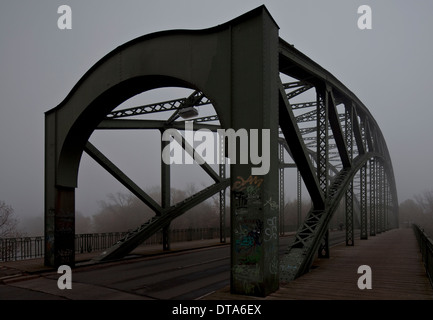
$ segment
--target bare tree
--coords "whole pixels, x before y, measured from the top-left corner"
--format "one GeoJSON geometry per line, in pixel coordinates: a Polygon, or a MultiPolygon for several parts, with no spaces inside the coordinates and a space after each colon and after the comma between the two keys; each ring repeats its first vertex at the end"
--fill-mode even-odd
{"type": "MultiPolygon", "coordinates": [[[[94,232],[108,232],[125,231],[133,229],[150,219],[155,213],[146,205],[136,197],[130,193],[118,193],[107,195],[108,201],[100,201],[101,210],[91,218],[94,232]]],[[[212,200],[209,199],[197,205],[171,222],[171,229],[204,228],[219,227],[219,206],[212,205],[212,200]]],[[[171,188],[171,203],[172,205],[180,202],[190,196],[196,193],[196,187],[192,184],[185,186],[184,190],[171,188]]],[[[157,202],[160,202],[161,195],[159,188],[150,188],[147,193],[157,202]]]]}
{"type": "Polygon", "coordinates": [[[5,238],[16,237],[20,236],[20,235],[17,228],[18,224],[18,220],[14,217],[14,211],[12,207],[8,205],[3,201],[0,201],[0,238],[5,238]]]}
{"type": "Polygon", "coordinates": [[[109,201],[101,201],[100,204],[101,210],[92,217],[93,227],[94,232],[124,232],[133,229],[150,219],[154,214],[146,205],[133,195],[130,193],[119,193],[107,195],[109,201]]]}
{"type": "Polygon", "coordinates": [[[432,217],[433,217],[433,190],[428,190],[430,191],[426,191],[422,194],[414,196],[416,201],[421,208],[422,208],[424,213],[432,217]]]}

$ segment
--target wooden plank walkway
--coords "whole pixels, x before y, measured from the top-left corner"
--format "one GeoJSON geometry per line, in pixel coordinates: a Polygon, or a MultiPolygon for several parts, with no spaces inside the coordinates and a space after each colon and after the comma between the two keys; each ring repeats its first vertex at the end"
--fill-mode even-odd
{"type": "MultiPolygon", "coordinates": [[[[314,263],[311,271],[297,279],[283,286],[276,292],[263,299],[268,300],[433,300],[433,289],[426,275],[416,239],[412,229],[395,229],[377,235],[366,240],[355,240],[355,246],[347,247],[343,244],[331,248],[331,257],[327,259],[317,259],[314,263]],[[358,266],[367,265],[371,267],[372,273],[372,289],[359,289],[357,283],[362,274],[357,274],[358,266]]],[[[258,298],[230,294],[228,287],[203,298],[207,300],[233,300],[260,299],[258,298]]]]}

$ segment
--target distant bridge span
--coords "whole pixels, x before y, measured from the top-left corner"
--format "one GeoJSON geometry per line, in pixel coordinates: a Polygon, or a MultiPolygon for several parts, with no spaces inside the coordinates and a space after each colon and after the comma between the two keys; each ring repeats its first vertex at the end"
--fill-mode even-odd
{"type": "MultiPolygon", "coordinates": [[[[278,27],[266,7],[262,6],[226,23],[206,30],[177,30],[154,33],[133,40],[115,49],[99,61],[82,77],[62,103],[45,114],[45,230],[46,246],[45,265],[74,265],[75,205],[75,191],[81,157],[84,151],[155,212],[154,216],[94,260],[99,261],[121,258],[158,230],[163,229],[166,235],[171,221],[201,202],[216,194],[220,195],[221,224],[224,224],[225,192],[230,186],[231,248],[231,289],[233,293],[263,296],[275,291],[281,282],[288,282],[308,271],[316,254],[326,257],[329,253],[327,229],[332,216],[341,200],[345,197],[346,213],[347,245],[353,245],[354,213],[359,215],[362,239],[398,226],[398,202],[391,159],[383,136],[377,123],[362,102],[331,74],[278,36],[278,27]],[[249,158],[247,164],[230,163],[230,178],[226,174],[226,163],[220,163],[218,173],[206,161],[199,164],[215,183],[181,202],[173,205],[170,196],[170,165],[161,161],[161,201],[153,199],[92,144],[88,141],[94,130],[109,129],[165,130],[171,128],[183,130],[186,118],[194,122],[194,129],[223,129],[270,130],[269,155],[261,154],[269,157],[270,169],[266,175],[252,176],[251,171],[258,165],[249,158]],[[278,256],[278,235],[284,207],[284,169],[296,166],[312,200],[312,208],[297,232],[296,238],[281,261],[278,256]],[[189,97],[126,109],[116,109],[121,103],[142,92],[163,87],[179,87],[192,89],[189,97]],[[216,114],[199,117],[196,110],[211,105],[216,114]],[[167,115],[166,120],[149,120],[144,116],[158,112],[167,115]],[[284,152],[289,154],[295,163],[285,163],[284,152]],[[249,187],[239,189],[240,181],[249,187]]],[[[186,139],[180,138],[180,145],[191,154],[195,152],[186,139]]],[[[159,141],[162,150],[169,142],[159,141]]],[[[169,248],[169,241],[165,236],[164,247],[169,248]]],[[[221,160],[228,156],[225,152],[219,155],[221,160]]]]}

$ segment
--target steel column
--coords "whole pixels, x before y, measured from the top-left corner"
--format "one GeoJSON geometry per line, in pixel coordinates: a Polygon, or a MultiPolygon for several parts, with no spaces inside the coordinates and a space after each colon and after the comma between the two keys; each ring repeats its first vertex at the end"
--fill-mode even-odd
{"type": "Polygon", "coordinates": [[[386,225],[387,221],[386,212],[387,203],[386,188],[386,183],[387,185],[386,178],[386,174],[385,169],[383,164],[381,168],[382,174],[382,230],[383,232],[387,231],[386,225]]]}
{"type": "Polygon", "coordinates": [[[345,200],[346,212],[345,217],[346,215],[346,246],[353,246],[354,244],[354,229],[353,216],[354,206],[353,195],[354,197],[353,188],[353,182],[350,182],[348,187],[346,191],[345,200]]]}
{"type": "Polygon", "coordinates": [[[377,215],[377,233],[380,233],[379,234],[383,232],[383,177],[382,164],[380,161],[376,161],[377,179],[377,208],[378,206],[377,215]]]}
{"type": "Polygon", "coordinates": [[[297,228],[299,228],[302,222],[302,179],[300,171],[297,168],[297,228]]]}
{"type": "Polygon", "coordinates": [[[279,212],[280,226],[280,235],[284,235],[284,221],[285,223],[284,214],[285,201],[284,192],[284,174],[285,170],[284,163],[284,145],[281,143],[279,143],[279,196],[279,208],[280,214],[279,212]]]}
{"type": "MultiPolygon", "coordinates": [[[[219,199],[220,221],[220,243],[226,243],[226,190],[224,187],[219,193],[219,199]]],[[[219,175],[222,181],[226,178],[226,172],[224,140],[224,136],[220,135],[216,135],[218,136],[218,142],[219,146],[218,151],[219,163],[219,175]]]]}
{"type": "MultiPolygon", "coordinates": [[[[329,124],[328,101],[328,95],[326,91],[316,88],[317,104],[317,174],[320,187],[326,200],[328,193],[328,178],[329,170],[328,166],[329,158],[329,124]]],[[[322,258],[329,258],[329,230],[327,230],[319,246],[318,252],[318,256],[322,258]]]]}
{"type": "Polygon", "coordinates": [[[360,239],[368,239],[368,231],[367,210],[367,178],[366,180],[367,172],[367,164],[366,164],[360,168],[360,210],[361,224],[361,228],[360,239]]]}
{"type": "MultiPolygon", "coordinates": [[[[354,246],[354,221],[353,215],[354,211],[353,186],[353,182],[350,182],[349,186],[347,189],[345,198],[346,214],[346,246],[354,246]]],[[[353,118],[352,104],[348,103],[345,107],[345,119],[346,125],[345,132],[345,136],[347,151],[350,161],[352,161],[353,157],[353,121],[358,121],[353,118]]]]}
{"type": "MultiPolygon", "coordinates": [[[[368,239],[368,225],[367,192],[367,163],[360,169],[360,218],[361,226],[360,239],[368,239]]],[[[363,146],[366,145],[366,136],[365,119],[361,123],[361,142],[363,146]]]]}
{"type": "Polygon", "coordinates": [[[387,175],[386,177],[386,172],[385,175],[385,212],[385,230],[388,231],[389,229],[389,195],[388,188],[389,190],[387,175]]]}
{"type": "MultiPolygon", "coordinates": [[[[161,157],[161,205],[164,210],[171,206],[171,191],[170,164],[166,164],[161,157]]],[[[162,238],[163,236],[163,251],[170,251],[170,224],[163,227],[162,238]]],[[[170,141],[165,141],[161,139],[161,155],[163,154],[163,150],[170,144],[170,141]]],[[[161,137],[163,133],[161,129],[161,137]]]]}
{"type": "Polygon", "coordinates": [[[328,130],[329,126],[328,111],[328,96],[325,91],[321,92],[318,89],[317,94],[317,174],[319,181],[320,187],[326,200],[327,197],[328,185],[328,175],[329,149],[328,145],[329,141],[329,134],[328,130]]]}
{"type": "Polygon", "coordinates": [[[370,159],[370,184],[369,182],[370,190],[370,236],[375,236],[376,234],[376,225],[377,227],[376,220],[376,163],[375,159],[370,159]]]}
{"type": "MultiPolygon", "coordinates": [[[[270,135],[269,148],[269,157],[270,163],[269,172],[261,176],[251,173],[254,166],[249,160],[247,164],[234,163],[232,158],[230,168],[231,188],[231,293],[238,294],[265,296],[279,288],[279,269],[278,254],[279,230],[278,137],[278,94],[279,90],[278,75],[278,27],[265,9],[260,14],[243,23],[231,27],[231,47],[225,49],[231,53],[231,78],[230,82],[231,102],[231,122],[228,126],[236,131],[242,129],[248,130],[257,129],[263,134],[263,130],[269,130],[270,135]]],[[[259,153],[266,149],[259,143],[259,153]]],[[[239,143],[235,149],[240,152],[239,143]]]]}

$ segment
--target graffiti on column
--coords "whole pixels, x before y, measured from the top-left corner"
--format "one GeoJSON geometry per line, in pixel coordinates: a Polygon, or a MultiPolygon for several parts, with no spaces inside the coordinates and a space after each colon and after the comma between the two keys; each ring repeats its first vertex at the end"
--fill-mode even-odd
{"type": "Polygon", "coordinates": [[[254,293],[262,276],[262,272],[260,262],[263,256],[263,245],[265,232],[263,219],[261,213],[263,205],[261,194],[261,187],[264,179],[260,177],[251,175],[247,178],[238,176],[231,189],[232,190],[236,221],[233,227],[235,245],[234,248],[236,252],[236,262],[233,268],[233,274],[235,275],[236,281],[245,293],[254,293]]]}

